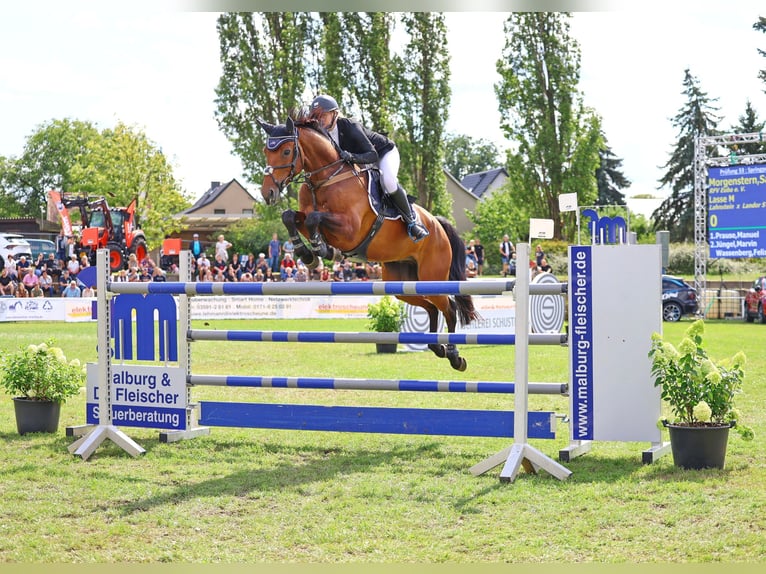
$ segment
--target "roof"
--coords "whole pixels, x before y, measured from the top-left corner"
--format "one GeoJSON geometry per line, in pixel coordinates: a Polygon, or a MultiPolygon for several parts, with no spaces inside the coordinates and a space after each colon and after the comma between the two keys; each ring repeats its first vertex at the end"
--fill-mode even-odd
{"type": "Polygon", "coordinates": [[[176,215],[180,216],[192,214],[200,210],[207,205],[213,202],[223,194],[230,185],[236,184],[252,198],[252,196],[235,178],[230,181],[225,183],[217,182],[212,182],[210,188],[190,207],[176,215]]]}
{"type": "Polygon", "coordinates": [[[496,179],[496,178],[502,174],[507,178],[509,173],[502,167],[480,172],[466,175],[461,181],[462,186],[469,190],[478,197],[482,197],[482,196],[496,179]]]}

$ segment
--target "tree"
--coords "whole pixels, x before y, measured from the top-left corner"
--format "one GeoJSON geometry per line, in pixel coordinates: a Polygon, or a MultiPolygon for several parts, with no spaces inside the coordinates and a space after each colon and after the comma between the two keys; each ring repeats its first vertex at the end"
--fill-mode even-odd
{"type": "Polygon", "coordinates": [[[652,215],[655,230],[670,230],[670,241],[681,242],[694,239],[694,163],[696,137],[708,135],[716,135],[716,129],[721,118],[714,113],[719,109],[712,104],[718,99],[712,99],[700,88],[698,79],[693,76],[688,68],[684,71],[683,92],[687,100],[672,120],[673,125],[678,131],[678,140],[664,167],[667,171],[659,181],[659,189],[669,185],[672,191],[652,215]]]}
{"type": "Polygon", "coordinates": [[[482,138],[476,139],[466,135],[447,134],[445,140],[445,167],[452,176],[459,181],[469,174],[481,172],[497,167],[500,163],[499,153],[495,144],[482,138]]]}
{"type": "MultiPolygon", "coordinates": [[[[737,134],[762,133],[766,126],[766,122],[758,120],[758,114],[753,108],[749,98],[746,102],[746,106],[744,114],[738,117],[739,124],[731,127],[731,132],[737,134]]],[[[739,144],[731,147],[731,151],[738,155],[757,155],[766,153],[766,142],[762,143],[754,143],[739,144]]]]}
{"type": "Polygon", "coordinates": [[[118,123],[116,127],[101,132],[88,122],[65,119],[52,121],[39,127],[27,140],[23,153],[18,159],[8,161],[3,173],[3,191],[15,199],[19,216],[37,217],[46,204],[48,191],[56,189],[70,195],[104,196],[112,206],[125,206],[134,198],[139,198],[139,213],[150,247],[157,247],[164,235],[180,229],[182,224],[171,216],[191,205],[190,199],[183,194],[162,151],[139,130],[118,123]]]}
{"type": "MultiPolygon", "coordinates": [[[[760,16],[757,22],[753,24],[753,29],[761,32],[766,33],[766,17],[760,16]]],[[[759,71],[758,76],[765,84],[766,82],[766,68],[759,71]]],[[[766,57],[766,50],[757,49],[757,51],[761,56],[766,57]]],[[[766,88],[764,88],[763,92],[766,92],[766,88]]]]}
{"type": "Polygon", "coordinates": [[[418,12],[402,14],[402,22],[410,39],[402,55],[395,57],[396,80],[395,85],[397,115],[394,122],[396,129],[395,139],[401,152],[403,171],[401,179],[408,180],[412,187],[410,192],[416,194],[420,204],[436,215],[451,216],[451,197],[447,192],[443,170],[444,156],[444,126],[448,116],[448,110],[451,94],[449,84],[450,75],[444,16],[439,13],[418,12]]]}
{"type": "Polygon", "coordinates": [[[47,204],[47,193],[52,188],[78,193],[83,189],[82,175],[72,171],[79,161],[87,161],[95,141],[100,137],[98,129],[89,122],[67,119],[51,121],[40,125],[27,139],[22,154],[16,159],[9,160],[5,169],[3,186],[7,194],[14,198],[19,216],[38,217],[47,204]]]}
{"type": "Polygon", "coordinates": [[[569,36],[569,13],[511,13],[504,25],[506,40],[502,57],[496,64],[501,80],[495,87],[504,132],[516,147],[508,152],[508,171],[519,183],[517,201],[527,203],[533,216],[553,219],[555,237],[573,239],[575,232],[574,218],[559,212],[558,196],[563,193],[577,193],[579,205],[593,204],[598,194],[594,174],[599,165],[598,150],[603,147],[599,119],[595,113],[584,106],[578,88],[580,64],[579,44],[569,36]]]}
{"type": "Polygon", "coordinates": [[[266,135],[257,123],[258,119],[281,123],[285,121],[290,110],[298,105],[308,88],[307,82],[312,77],[316,79],[316,72],[309,74],[309,54],[314,53],[317,42],[317,23],[307,12],[225,13],[218,18],[217,24],[220,46],[220,57],[223,70],[216,91],[216,119],[222,131],[232,144],[234,152],[241,160],[247,177],[253,181],[258,181],[265,166],[265,158],[262,152],[266,135]]]}
{"type": "MultiPolygon", "coordinates": [[[[609,146],[605,145],[599,152],[600,165],[596,171],[596,177],[598,192],[598,197],[595,205],[625,205],[625,195],[619,190],[630,187],[631,183],[621,171],[622,159],[616,157],[609,146]]],[[[602,135],[603,139],[606,145],[606,138],[602,135]]]]}

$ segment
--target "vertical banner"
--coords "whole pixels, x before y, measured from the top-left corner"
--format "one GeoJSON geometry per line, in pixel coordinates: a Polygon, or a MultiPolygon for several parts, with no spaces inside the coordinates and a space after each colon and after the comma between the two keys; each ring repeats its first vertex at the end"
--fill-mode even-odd
{"type": "Polygon", "coordinates": [[[594,436],[594,416],[593,393],[594,389],[593,364],[593,319],[592,306],[593,302],[592,285],[592,248],[588,246],[572,246],[570,250],[570,335],[571,395],[572,411],[571,416],[572,440],[592,440],[594,436]]]}

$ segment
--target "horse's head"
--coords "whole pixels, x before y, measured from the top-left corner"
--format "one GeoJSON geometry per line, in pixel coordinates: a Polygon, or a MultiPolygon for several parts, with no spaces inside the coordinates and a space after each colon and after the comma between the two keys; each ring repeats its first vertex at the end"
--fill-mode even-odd
{"type": "Polygon", "coordinates": [[[267,204],[272,204],[277,201],[281,192],[303,168],[298,166],[300,162],[300,153],[298,145],[298,135],[292,119],[289,117],[285,125],[274,125],[264,121],[258,120],[259,125],[265,130],[268,136],[264,150],[266,157],[266,164],[261,191],[262,196],[267,204]]]}

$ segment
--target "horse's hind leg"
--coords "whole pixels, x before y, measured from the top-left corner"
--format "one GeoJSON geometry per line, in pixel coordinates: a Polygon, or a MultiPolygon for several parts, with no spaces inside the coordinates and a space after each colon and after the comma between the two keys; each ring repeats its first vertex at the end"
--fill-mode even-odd
{"type": "MultiPolygon", "coordinates": [[[[452,368],[461,372],[466,370],[467,364],[466,359],[460,356],[456,344],[448,343],[446,347],[446,356],[449,361],[452,368]]],[[[456,328],[457,318],[456,304],[453,299],[448,298],[449,307],[451,312],[449,315],[444,313],[445,318],[448,324],[448,332],[454,333],[456,328]]]]}

